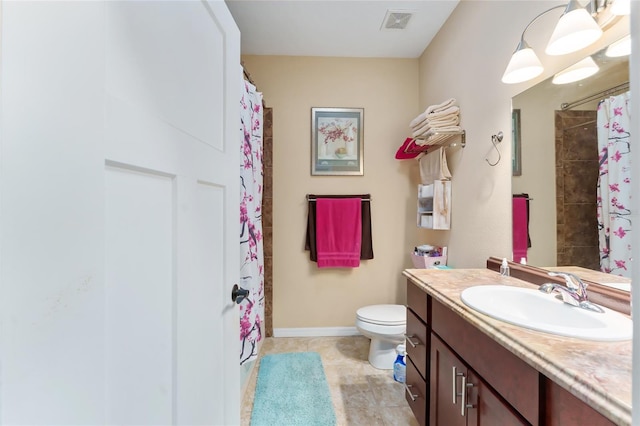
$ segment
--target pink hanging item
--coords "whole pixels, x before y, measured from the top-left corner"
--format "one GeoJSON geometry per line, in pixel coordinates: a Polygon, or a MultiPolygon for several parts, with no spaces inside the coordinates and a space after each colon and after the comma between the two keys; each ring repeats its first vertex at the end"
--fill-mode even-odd
{"type": "Polygon", "coordinates": [[[317,263],[319,268],[352,268],[359,267],[360,261],[362,235],[361,212],[361,198],[316,198],[316,229],[317,263]]]}
{"type": "Polygon", "coordinates": [[[527,199],[523,197],[513,197],[513,260],[517,262],[527,258],[528,238],[527,202],[527,199]]]}

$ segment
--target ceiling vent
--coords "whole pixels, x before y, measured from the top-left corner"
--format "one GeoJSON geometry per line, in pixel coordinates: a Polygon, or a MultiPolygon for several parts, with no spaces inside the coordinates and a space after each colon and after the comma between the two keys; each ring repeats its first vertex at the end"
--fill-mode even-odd
{"type": "Polygon", "coordinates": [[[382,25],[381,30],[402,30],[406,28],[413,14],[412,12],[404,10],[388,10],[383,21],[382,25]]]}

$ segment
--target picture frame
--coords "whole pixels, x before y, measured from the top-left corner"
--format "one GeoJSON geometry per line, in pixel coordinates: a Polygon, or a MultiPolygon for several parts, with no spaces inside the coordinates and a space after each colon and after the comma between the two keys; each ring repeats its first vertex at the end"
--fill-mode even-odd
{"type": "Polygon", "coordinates": [[[339,175],[352,176],[363,176],[363,156],[364,152],[363,141],[363,132],[364,108],[326,108],[312,107],[311,112],[311,175],[326,175],[335,176],[339,175]]]}
{"type": "Polygon", "coordinates": [[[521,151],[521,129],[520,131],[521,124],[520,120],[521,116],[521,112],[520,109],[513,109],[512,114],[512,176],[522,176],[521,151]]]}

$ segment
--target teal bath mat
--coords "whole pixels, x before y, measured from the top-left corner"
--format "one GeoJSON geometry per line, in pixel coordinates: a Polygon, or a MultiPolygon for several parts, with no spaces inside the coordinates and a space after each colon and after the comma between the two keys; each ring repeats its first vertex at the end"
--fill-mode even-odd
{"type": "Polygon", "coordinates": [[[314,352],[265,355],[260,362],[251,419],[251,426],[283,426],[296,425],[314,426],[336,425],[336,419],[328,386],[319,353],[314,352]]]}

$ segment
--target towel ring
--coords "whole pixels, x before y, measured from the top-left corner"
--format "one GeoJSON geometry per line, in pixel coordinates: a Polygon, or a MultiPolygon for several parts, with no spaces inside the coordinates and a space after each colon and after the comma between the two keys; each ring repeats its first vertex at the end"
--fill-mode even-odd
{"type": "Polygon", "coordinates": [[[501,160],[501,156],[500,152],[497,147],[497,143],[500,143],[503,139],[503,133],[504,132],[500,131],[498,133],[491,136],[491,140],[494,147],[498,154],[498,158],[496,162],[492,164],[486,157],[485,160],[492,167],[497,165],[500,161],[501,160]]]}

